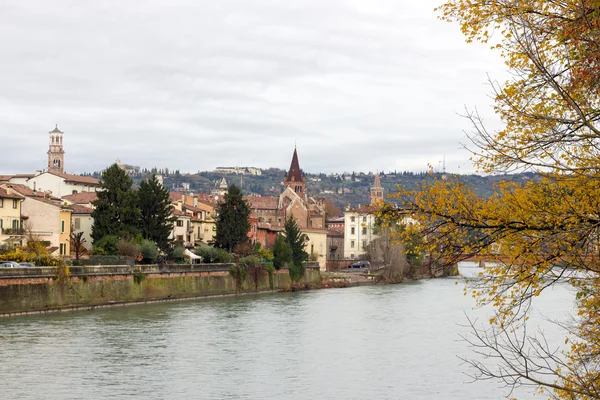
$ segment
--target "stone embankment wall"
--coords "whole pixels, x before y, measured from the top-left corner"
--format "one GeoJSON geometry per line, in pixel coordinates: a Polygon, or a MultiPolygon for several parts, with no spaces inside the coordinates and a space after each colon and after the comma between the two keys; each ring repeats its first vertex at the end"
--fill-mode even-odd
{"type": "MultiPolygon", "coordinates": [[[[268,291],[276,291],[289,288],[291,283],[288,271],[284,269],[274,272],[271,280],[266,269],[260,269],[258,276],[249,272],[244,280],[237,280],[230,271],[233,264],[199,264],[195,265],[160,265],[71,267],[65,276],[65,270],[58,267],[14,268],[0,268],[0,316],[5,316],[25,313],[90,308],[101,306],[191,298],[215,295],[227,295],[268,291]]],[[[304,282],[311,283],[321,282],[319,267],[310,265],[306,268],[304,282]]]]}

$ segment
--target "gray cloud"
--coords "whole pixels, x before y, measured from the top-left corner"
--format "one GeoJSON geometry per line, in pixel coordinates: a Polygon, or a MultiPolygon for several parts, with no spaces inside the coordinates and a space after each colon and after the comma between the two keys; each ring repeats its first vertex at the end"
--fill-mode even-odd
{"type": "Polygon", "coordinates": [[[99,170],[119,157],[123,162],[149,167],[157,166],[193,172],[230,164],[287,168],[295,140],[298,144],[302,167],[308,172],[337,172],[357,170],[421,170],[445,157],[449,171],[469,172],[468,154],[460,149],[470,124],[458,115],[464,105],[477,106],[493,128],[500,126],[492,111],[485,73],[505,80],[502,61],[482,45],[466,45],[457,27],[438,21],[433,9],[442,0],[410,1],[223,0],[216,2],[189,0],[156,0],[141,2],[105,1],[101,2],[12,0],[0,4],[0,53],[0,138],[5,155],[0,163],[0,173],[27,172],[46,167],[47,133],[56,122],[65,133],[66,167],[71,172],[99,170]]]}

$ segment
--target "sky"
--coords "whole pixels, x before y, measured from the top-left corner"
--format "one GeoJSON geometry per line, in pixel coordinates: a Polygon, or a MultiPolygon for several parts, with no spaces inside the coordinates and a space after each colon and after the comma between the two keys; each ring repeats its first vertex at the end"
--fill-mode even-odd
{"type": "Polygon", "coordinates": [[[148,0],[144,1],[4,0],[0,4],[0,149],[0,174],[33,172],[47,167],[48,133],[56,125],[64,132],[65,170],[71,173],[93,172],[104,168],[119,159],[126,164],[191,172],[211,170],[218,166],[244,166],[288,168],[295,144],[304,172],[426,171],[428,164],[440,169],[444,158],[447,172],[470,173],[474,170],[462,145],[468,142],[465,132],[473,130],[463,115],[466,107],[479,109],[491,131],[501,126],[493,111],[488,77],[502,81],[507,75],[500,56],[482,44],[466,44],[457,25],[440,21],[434,9],[443,0],[148,0]]]}

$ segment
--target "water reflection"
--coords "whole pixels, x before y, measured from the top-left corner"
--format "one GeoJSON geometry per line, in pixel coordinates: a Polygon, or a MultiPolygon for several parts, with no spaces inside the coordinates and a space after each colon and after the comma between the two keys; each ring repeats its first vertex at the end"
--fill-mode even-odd
{"type": "MultiPolygon", "coordinates": [[[[465,343],[458,339],[464,332],[465,313],[474,318],[486,316],[486,309],[474,309],[472,298],[463,296],[462,286],[449,279],[424,281],[413,284],[380,287],[376,286],[299,293],[212,299],[0,320],[0,341],[4,350],[0,355],[0,374],[3,378],[3,398],[18,399],[149,399],[158,398],[181,399],[309,399],[499,399],[508,392],[493,382],[463,383],[468,380],[457,356],[471,356],[465,343]]],[[[550,316],[561,317],[570,310],[572,294],[563,288],[557,288],[544,295],[538,310],[550,316]]]]}

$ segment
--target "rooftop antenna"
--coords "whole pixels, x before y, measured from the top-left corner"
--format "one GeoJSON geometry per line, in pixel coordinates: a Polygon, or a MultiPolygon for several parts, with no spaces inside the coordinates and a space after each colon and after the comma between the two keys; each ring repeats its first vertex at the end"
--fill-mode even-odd
{"type": "Polygon", "coordinates": [[[444,153],[443,160],[443,172],[445,175],[446,171],[446,166],[445,159],[445,155],[444,153]]]}

